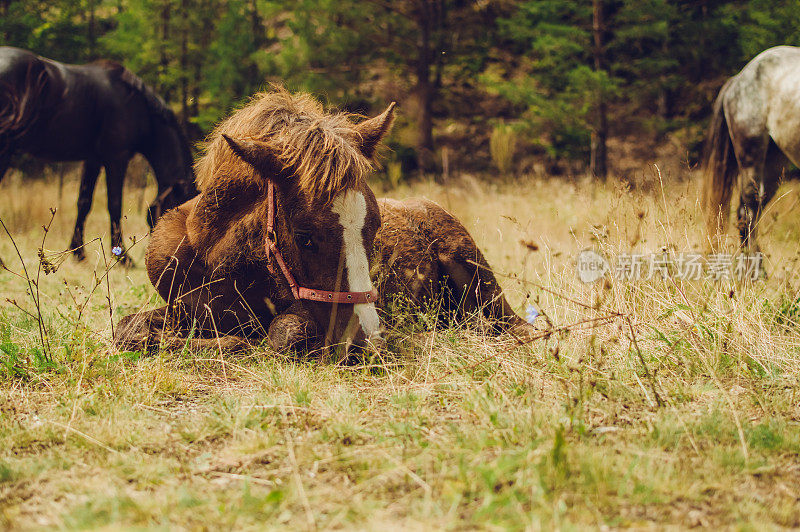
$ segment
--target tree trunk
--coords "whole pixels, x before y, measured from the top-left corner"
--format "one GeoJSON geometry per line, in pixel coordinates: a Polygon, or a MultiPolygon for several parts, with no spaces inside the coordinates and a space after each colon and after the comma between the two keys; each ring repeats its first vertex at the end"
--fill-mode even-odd
{"type": "Polygon", "coordinates": [[[254,49],[258,51],[264,43],[264,30],[261,18],[259,14],[257,0],[251,0],[250,8],[251,26],[253,37],[254,49]]]}
{"type": "Polygon", "coordinates": [[[182,19],[181,36],[180,66],[181,70],[180,74],[181,86],[181,123],[185,128],[189,123],[189,109],[188,102],[189,98],[188,55],[188,42],[189,24],[187,20],[189,14],[188,0],[181,0],[181,15],[182,19]]]}
{"type": "MultiPolygon", "coordinates": [[[[667,82],[668,79],[666,71],[662,71],[659,77],[660,84],[658,100],[658,110],[659,116],[663,119],[667,119],[671,116],[670,93],[667,82]]],[[[669,37],[667,34],[662,43],[662,48],[661,52],[663,57],[669,57],[669,37]]]]}
{"type": "Polygon", "coordinates": [[[201,91],[201,80],[203,80],[203,58],[207,57],[210,37],[213,29],[212,22],[214,15],[213,5],[207,0],[201,0],[199,7],[199,11],[202,15],[202,22],[199,37],[194,40],[199,44],[197,53],[193,54],[194,82],[192,88],[192,94],[191,113],[193,117],[199,115],[199,103],[201,91]]]}
{"type": "Polygon", "coordinates": [[[88,36],[89,58],[93,60],[95,59],[96,39],[95,16],[95,0],[89,0],[88,5],[89,13],[88,28],[88,36]]]}
{"type": "MultiPolygon", "coordinates": [[[[250,11],[250,17],[252,37],[252,50],[256,51],[262,48],[265,38],[263,23],[259,14],[257,0],[252,0],[249,7],[250,11]]],[[[255,61],[248,60],[249,64],[248,69],[248,87],[247,91],[251,92],[253,88],[261,86],[265,80],[262,77],[258,67],[255,61]]]]}
{"type": "Polygon", "coordinates": [[[436,172],[436,167],[434,153],[432,106],[434,95],[434,87],[430,78],[432,62],[431,43],[431,31],[432,17],[429,9],[430,5],[429,0],[424,0],[421,4],[417,19],[417,23],[420,31],[420,37],[416,70],[417,83],[415,91],[418,102],[418,113],[417,120],[418,124],[417,155],[419,169],[423,172],[436,172]]]}
{"type": "MultiPolygon", "coordinates": [[[[170,4],[171,0],[165,0],[162,7],[161,18],[161,36],[160,61],[160,78],[163,78],[168,70],[169,60],[167,53],[167,49],[170,33],[171,8],[170,4]]],[[[169,87],[165,85],[161,79],[159,81],[159,90],[163,98],[168,102],[171,100],[171,91],[169,87]]]]}
{"type": "MultiPolygon", "coordinates": [[[[418,81],[416,89],[416,94],[418,101],[418,137],[417,141],[418,159],[419,169],[424,172],[432,172],[436,170],[435,158],[434,155],[433,126],[431,105],[432,101],[432,87],[427,75],[418,70],[418,81]]],[[[430,70],[425,66],[426,71],[430,70]]]]}
{"type": "Polygon", "coordinates": [[[607,140],[608,134],[607,107],[605,101],[601,98],[597,105],[597,122],[591,136],[591,152],[590,169],[594,177],[603,181],[607,180],[607,140]]]}
{"type": "MultiPolygon", "coordinates": [[[[591,138],[591,149],[590,170],[595,178],[605,181],[607,177],[607,145],[608,129],[607,106],[602,87],[596,97],[595,121],[591,138]]],[[[593,51],[595,71],[600,72],[604,70],[603,30],[603,0],[593,0],[593,32],[594,42],[593,51]]]]}

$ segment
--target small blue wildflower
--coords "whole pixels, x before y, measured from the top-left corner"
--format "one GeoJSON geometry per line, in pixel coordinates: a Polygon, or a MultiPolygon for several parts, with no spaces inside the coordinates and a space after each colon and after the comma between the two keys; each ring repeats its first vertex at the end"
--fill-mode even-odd
{"type": "Polygon", "coordinates": [[[526,319],[528,323],[533,324],[538,316],[540,315],[539,311],[532,305],[528,305],[526,311],[526,319]]]}
{"type": "Polygon", "coordinates": [[[122,255],[123,251],[121,247],[120,246],[116,246],[111,249],[112,254],[113,254],[118,257],[122,255]]]}

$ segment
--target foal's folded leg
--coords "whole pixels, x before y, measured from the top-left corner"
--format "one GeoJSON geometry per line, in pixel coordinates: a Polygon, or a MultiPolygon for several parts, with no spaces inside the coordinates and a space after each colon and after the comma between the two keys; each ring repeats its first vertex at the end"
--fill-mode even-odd
{"type": "Polygon", "coordinates": [[[117,325],[114,332],[114,345],[120,350],[148,352],[159,344],[159,337],[166,333],[168,306],[149,311],[142,311],[123,317],[117,325]]]}
{"type": "Polygon", "coordinates": [[[201,338],[181,339],[176,339],[174,346],[161,346],[166,349],[185,348],[191,351],[199,351],[204,350],[209,351],[219,351],[228,354],[233,354],[247,352],[256,346],[248,340],[250,339],[241,336],[231,335],[223,335],[215,338],[201,338]]]}
{"type": "Polygon", "coordinates": [[[152,353],[159,349],[167,350],[188,349],[192,351],[207,350],[221,351],[227,353],[235,353],[249,350],[255,346],[245,337],[234,335],[221,335],[217,337],[211,337],[193,338],[179,327],[180,320],[169,320],[169,307],[165,306],[151,311],[144,311],[126,316],[121,319],[115,330],[114,343],[118,350],[137,351],[152,353]]]}
{"type": "Polygon", "coordinates": [[[280,352],[308,350],[318,346],[321,341],[321,333],[311,312],[297,302],[284,312],[273,319],[268,328],[268,344],[276,351],[280,352]]]}
{"type": "Polygon", "coordinates": [[[460,309],[465,315],[479,312],[493,321],[499,330],[526,336],[533,331],[533,327],[514,312],[504,295],[491,268],[472,237],[459,221],[436,204],[430,203],[427,208],[436,214],[430,217],[438,222],[429,227],[431,239],[434,243],[439,266],[440,275],[448,277],[448,283],[459,300],[460,309]]]}

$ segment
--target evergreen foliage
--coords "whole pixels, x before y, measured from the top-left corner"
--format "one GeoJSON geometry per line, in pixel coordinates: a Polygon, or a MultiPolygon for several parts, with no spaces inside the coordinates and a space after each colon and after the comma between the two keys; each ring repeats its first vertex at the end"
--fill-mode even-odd
{"type": "Polygon", "coordinates": [[[600,107],[606,105],[611,136],[643,128],[658,135],[689,125],[700,131],[720,84],[763,49],[780,44],[800,45],[800,5],[794,0],[755,0],[745,3],[729,0],[601,0],[602,28],[593,19],[593,3],[582,0],[299,0],[292,2],[277,0],[0,0],[0,44],[18,46],[65,62],[84,62],[104,57],[120,61],[154,87],[196,131],[205,131],[253,92],[273,81],[314,92],[333,104],[362,113],[374,112],[394,98],[405,108],[395,146],[413,148],[423,170],[435,169],[441,131],[455,123],[477,125],[485,133],[471,141],[488,153],[489,137],[497,118],[515,123],[515,130],[554,159],[588,161],[590,137],[599,126],[600,107]],[[595,46],[598,30],[603,46],[595,46]]]}

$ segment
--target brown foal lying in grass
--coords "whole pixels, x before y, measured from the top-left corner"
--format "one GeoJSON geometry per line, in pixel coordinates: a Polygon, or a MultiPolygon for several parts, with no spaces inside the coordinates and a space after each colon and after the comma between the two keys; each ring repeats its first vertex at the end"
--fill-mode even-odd
{"type": "Polygon", "coordinates": [[[165,214],[154,229],[145,258],[150,280],[167,303],[164,307],[124,317],[117,328],[115,341],[120,349],[141,350],[159,346],[239,350],[265,339],[274,350],[312,349],[323,345],[381,343],[381,325],[377,308],[399,293],[416,305],[445,296],[456,314],[483,313],[501,329],[530,327],[510,308],[473,239],[456,219],[433,202],[377,200],[365,181],[379,143],[392,126],[394,104],[377,117],[354,124],[349,115],[325,113],[318,102],[307,95],[277,91],[256,95],[251,102],[217,127],[197,168],[200,196],[165,214]],[[370,272],[378,279],[379,292],[374,289],[370,272]]]}

